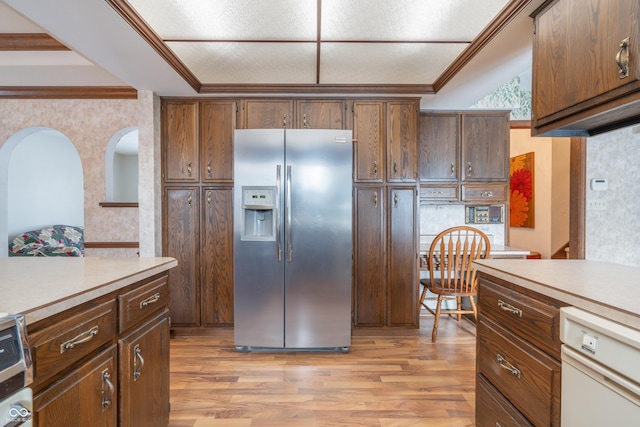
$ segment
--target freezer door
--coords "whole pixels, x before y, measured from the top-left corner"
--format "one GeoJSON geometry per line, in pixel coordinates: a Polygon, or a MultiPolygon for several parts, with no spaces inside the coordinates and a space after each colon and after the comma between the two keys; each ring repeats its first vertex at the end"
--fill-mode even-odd
{"type": "MultiPolygon", "coordinates": [[[[282,254],[277,250],[283,243],[282,227],[276,226],[276,240],[263,239],[242,240],[242,225],[244,218],[242,188],[261,186],[283,189],[282,181],[284,177],[284,130],[236,130],[234,137],[234,326],[235,346],[240,347],[265,347],[284,348],[284,264],[282,254]]],[[[281,215],[282,194],[276,194],[274,217],[276,221],[281,215]]]]}
{"type": "Polygon", "coordinates": [[[351,334],[352,201],[352,131],[320,130],[286,130],[285,206],[283,211],[285,236],[285,348],[308,348],[349,347],[351,334]]]}

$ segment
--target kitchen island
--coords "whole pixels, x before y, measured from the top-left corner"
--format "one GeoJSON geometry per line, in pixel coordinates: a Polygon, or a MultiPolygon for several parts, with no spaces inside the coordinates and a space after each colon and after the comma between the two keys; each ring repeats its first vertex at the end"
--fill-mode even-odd
{"type": "Polygon", "coordinates": [[[168,424],[169,400],[169,311],[168,270],[178,264],[174,258],[118,258],[15,257],[0,259],[0,311],[23,314],[26,320],[34,375],[32,384],[34,425],[61,426],[80,425],[103,426],[163,426],[168,424]]]}
{"type": "Polygon", "coordinates": [[[473,262],[479,272],[477,344],[476,423],[479,427],[501,425],[533,425],[560,426],[561,404],[561,374],[560,308],[571,306],[640,331],[640,268],[602,262],[579,260],[512,260],[490,259],[473,262]]]}

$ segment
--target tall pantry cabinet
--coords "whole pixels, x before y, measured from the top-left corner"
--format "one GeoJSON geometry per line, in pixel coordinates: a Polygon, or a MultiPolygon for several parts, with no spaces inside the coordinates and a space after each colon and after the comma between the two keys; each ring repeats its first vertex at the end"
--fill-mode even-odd
{"type": "Polygon", "coordinates": [[[233,132],[236,127],[238,105],[235,100],[164,100],[162,107],[163,133],[162,141],[163,195],[163,255],[178,259],[178,266],[170,272],[170,309],[173,327],[228,326],[233,325],[233,264],[232,193],[233,171],[233,132]]]}
{"type": "Polygon", "coordinates": [[[355,250],[353,299],[354,311],[353,325],[365,327],[418,327],[417,294],[418,223],[417,204],[418,133],[419,105],[415,100],[353,101],[354,168],[355,222],[355,250]]]}
{"type": "Polygon", "coordinates": [[[170,271],[171,295],[170,309],[173,328],[191,328],[233,325],[233,227],[232,208],[233,170],[233,133],[236,128],[352,129],[354,137],[354,258],[353,323],[357,326],[417,327],[418,323],[417,300],[418,248],[417,229],[418,138],[419,102],[416,98],[364,99],[344,99],[250,98],[234,100],[216,99],[170,99],[162,102],[163,238],[163,255],[177,258],[178,266],[170,271]]]}

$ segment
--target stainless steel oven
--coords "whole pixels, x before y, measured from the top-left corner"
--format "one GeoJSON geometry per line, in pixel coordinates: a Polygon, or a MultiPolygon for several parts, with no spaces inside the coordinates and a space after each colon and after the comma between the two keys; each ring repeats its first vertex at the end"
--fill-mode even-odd
{"type": "Polygon", "coordinates": [[[21,315],[0,314],[0,426],[6,427],[23,426],[27,427],[32,425],[32,395],[29,386],[33,380],[32,360],[29,348],[25,318],[21,315]]]}

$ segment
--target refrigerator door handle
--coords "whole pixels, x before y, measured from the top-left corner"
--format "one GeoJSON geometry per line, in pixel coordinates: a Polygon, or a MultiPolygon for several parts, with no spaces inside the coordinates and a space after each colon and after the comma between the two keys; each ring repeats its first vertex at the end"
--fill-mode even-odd
{"type": "Polygon", "coordinates": [[[276,207],[276,241],[277,261],[280,262],[282,261],[282,251],[280,234],[281,230],[280,206],[279,199],[280,199],[281,179],[281,165],[277,165],[276,188],[276,199],[275,203],[276,207]]]}
{"type": "Polygon", "coordinates": [[[292,211],[291,204],[291,165],[287,165],[286,190],[286,199],[285,203],[286,207],[286,222],[285,226],[286,240],[287,261],[290,262],[292,261],[292,251],[293,251],[291,239],[291,226],[292,222],[291,211],[292,211]]]}

